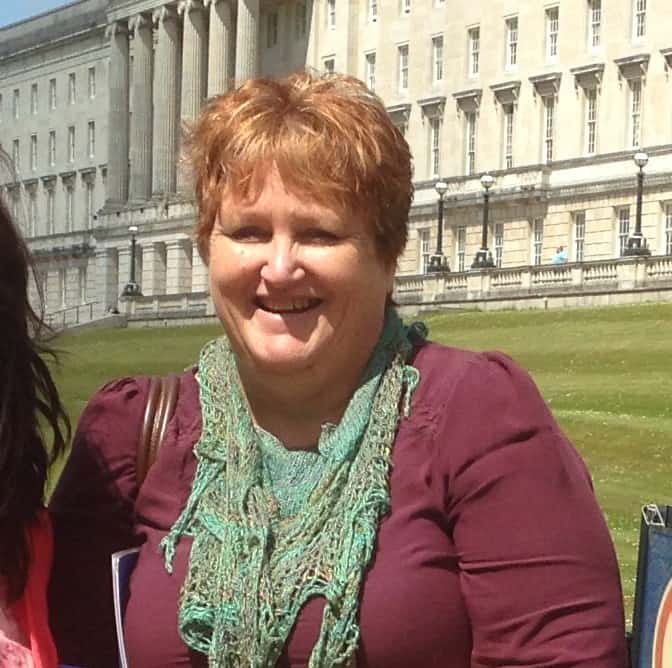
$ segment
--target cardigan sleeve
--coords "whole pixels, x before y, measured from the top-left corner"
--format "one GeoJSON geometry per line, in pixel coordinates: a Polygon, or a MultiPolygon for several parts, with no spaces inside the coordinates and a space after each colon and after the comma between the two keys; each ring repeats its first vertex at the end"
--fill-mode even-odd
{"type": "Polygon", "coordinates": [[[467,607],[473,634],[472,667],[547,667],[623,668],[626,664],[623,605],[618,566],[610,536],[593,491],[589,475],[578,453],[561,431],[527,373],[502,354],[488,353],[474,356],[446,394],[437,425],[437,454],[443,465],[445,505],[459,560],[460,584],[467,607]]]}
{"type": "Polygon", "coordinates": [[[110,556],[113,552],[137,545],[140,539],[134,534],[134,503],[138,490],[135,472],[136,450],[145,406],[149,380],[145,378],[112,381],[100,390],[89,402],[80,419],[70,454],[49,505],[54,531],[54,561],[49,590],[50,620],[60,659],[64,663],[91,668],[104,668],[118,665],[112,596],[110,556]]]}

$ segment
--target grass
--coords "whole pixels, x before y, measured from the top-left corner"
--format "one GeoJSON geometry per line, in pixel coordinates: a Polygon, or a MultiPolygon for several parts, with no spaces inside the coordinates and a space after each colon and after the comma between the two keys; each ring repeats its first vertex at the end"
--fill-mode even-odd
{"type": "MultiPolygon", "coordinates": [[[[531,372],[558,420],[587,461],[616,546],[621,567],[627,614],[632,610],[639,527],[639,507],[646,502],[667,502],[670,488],[669,452],[672,441],[672,340],[668,330],[672,319],[672,304],[573,310],[483,313],[477,312],[441,312],[423,316],[434,340],[475,350],[497,349],[508,353],[531,372]]],[[[58,343],[63,353],[57,379],[70,415],[75,421],[89,396],[108,379],[131,374],[159,374],[182,369],[196,360],[201,344],[219,333],[219,326],[136,330],[102,330],[63,337],[58,343]]]]}

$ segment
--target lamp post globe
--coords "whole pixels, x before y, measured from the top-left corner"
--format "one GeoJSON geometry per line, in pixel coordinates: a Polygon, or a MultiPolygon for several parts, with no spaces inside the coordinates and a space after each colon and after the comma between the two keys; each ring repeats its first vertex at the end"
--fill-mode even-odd
{"type": "Polygon", "coordinates": [[[628,238],[627,247],[622,254],[625,256],[647,256],[651,254],[646,241],[642,234],[642,207],[644,176],[644,168],[648,162],[648,154],[642,151],[637,151],[633,157],[633,161],[638,168],[637,177],[636,209],[635,226],[635,232],[628,238]]]}
{"type": "Polygon", "coordinates": [[[495,181],[494,177],[490,174],[486,172],[481,177],[480,182],[484,192],[483,197],[482,237],[481,242],[481,246],[475,255],[474,260],[471,266],[472,269],[480,269],[493,268],[495,264],[491,254],[488,249],[488,227],[489,205],[489,192],[495,181]]]}
{"type": "Polygon", "coordinates": [[[122,297],[137,297],[142,296],[140,285],[137,283],[135,274],[136,272],[136,246],[137,242],[136,237],[138,233],[139,229],[137,225],[131,225],[128,229],[130,236],[130,277],[122,292],[122,297]]]}
{"type": "Polygon", "coordinates": [[[443,253],[442,247],[443,229],[444,197],[448,189],[448,184],[440,180],[433,185],[438,197],[437,237],[436,249],[435,253],[430,257],[427,272],[446,272],[450,271],[447,259],[443,253]]]}

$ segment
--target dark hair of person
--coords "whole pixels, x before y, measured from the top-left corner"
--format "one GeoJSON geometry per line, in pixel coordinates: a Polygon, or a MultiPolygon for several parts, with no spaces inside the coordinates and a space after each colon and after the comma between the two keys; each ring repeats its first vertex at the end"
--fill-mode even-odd
{"type": "Polygon", "coordinates": [[[19,598],[25,589],[30,558],[27,529],[34,521],[44,502],[45,485],[49,466],[64,450],[70,435],[70,425],[45,359],[54,354],[43,341],[49,330],[29,302],[28,287],[34,272],[28,248],[4,204],[0,200],[0,575],[6,582],[10,601],[19,598]],[[45,441],[47,432],[51,434],[50,445],[45,441]]]}

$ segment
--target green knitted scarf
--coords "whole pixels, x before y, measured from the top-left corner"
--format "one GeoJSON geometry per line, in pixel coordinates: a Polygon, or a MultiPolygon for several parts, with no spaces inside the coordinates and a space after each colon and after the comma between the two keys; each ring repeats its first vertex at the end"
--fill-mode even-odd
{"type": "Polygon", "coordinates": [[[185,535],[193,537],[188,571],[182,590],[179,615],[180,634],[190,647],[207,655],[213,668],[271,668],[275,666],[302,606],[313,596],[325,597],[325,605],[320,634],[310,659],[309,668],[345,667],[353,660],[359,639],[358,612],[360,587],[373,553],[379,521],[389,508],[389,475],[392,448],[400,418],[409,413],[411,396],[420,378],[417,369],[406,364],[411,348],[409,333],[392,307],[386,313],[384,331],[339,425],[324,425],[316,452],[292,452],[253,423],[243,391],[234,355],[225,336],[205,345],[198,362],[203,431],[195,450],[198,466],[186,508],[163,541],[167,570],[171,573],[176,543],[185,535]]]}

